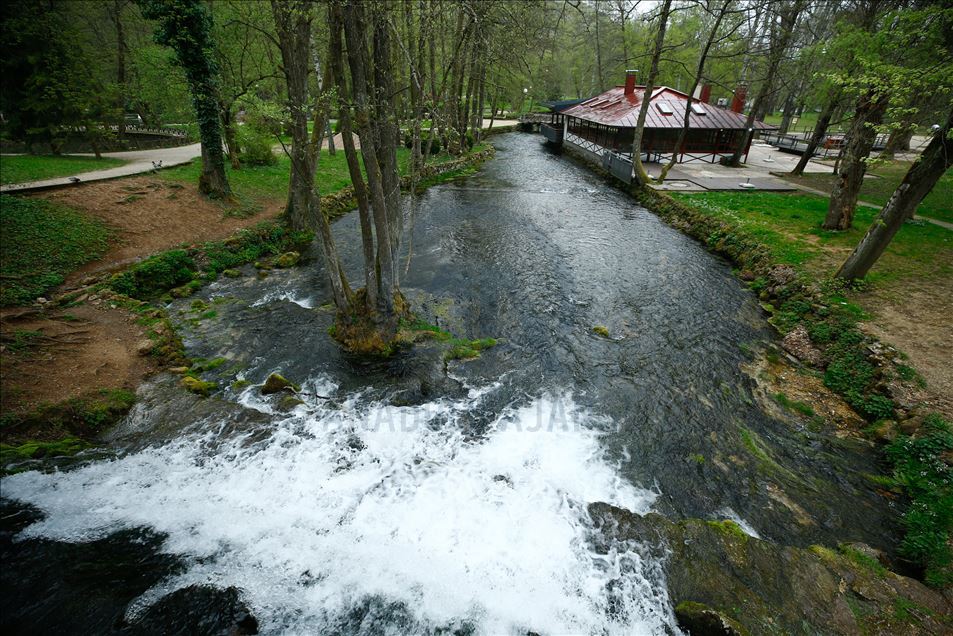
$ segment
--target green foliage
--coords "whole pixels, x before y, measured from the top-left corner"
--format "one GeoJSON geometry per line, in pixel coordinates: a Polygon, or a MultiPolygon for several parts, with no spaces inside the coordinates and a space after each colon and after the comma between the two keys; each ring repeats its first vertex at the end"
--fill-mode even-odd
{"type": "Polygon", "coordinates": [[[0,223],[2,227],[0,234],[0,307],[27,303],[63,282],[66,275],[81,265],[102,255],[108,248],[109,229],[99,221],[85,216],[64,206],[39,199],[31,199],[0,195],[0,223]]]}
{"type": "Polygon", "coordinates": [[[173,250],[149,258],[112,277],[108,285],[118,293],[141,300],[145,299],[193,280],[197,269],[194,259],[184,250],[173,250]]]}
{"type": "Polygon", "coordinates": [[[268,132],[263,131],[247,124],[238,128],[237,133],[240,150],[240,160],[243,164],[253,166],[275,166],[279,161],[272,149],[274,141],[274,136],[268,132]]]}
{"type": "Polygon", "coordinates": [[[775,400],[782,406],[787,409],[801,414],[807,417],[812,417],[816,414],[810,405],[803,402],[792,400],[785,394],[782,391],[774,395],[775,400]]]}
{"type": "Polygon", "coordinates": [[[4,112],[4,132],[10,137],[32,143],[40,142],[49,143],[56,152],[67,135],[82,132],[93,141],[111,134],[99,123],[115,121],[119,114],[115,110],[115,94],[111,85],[99,84],[90,69],[94,62],[87,57],[83,48],[81,27],[69,3],[49,3],[32,0],[9,0],[0,5],[0,74],[3,78],[3,90],[0,94],[0,112],[4,112]]]}
{"type": "Polygon", "coordinates": [[[90,438],[99,434],[115,423],[130,410],[136,399],[134,393],[123,389],[103,389],[53,405],[42,405],[32,412],[25,414],[9,414],[2,419],[5,432],[13,436],[28,434],[32,431],[41,431],[44,438],[55,436],[90,438]]]}
{"type": "Polygon", "coordinates": [[[953,470],[945,460],[953,451],[953,434],[950,423],[935,413],[924,419],[922,433],[917,437],[901,436],[887,448],[887,455],[893,466],[894,481],[903,486],[912,502],[902,519],[907,533],[899,548],[903,555],[926,566],[925,579],[930,585],[942,588],[953,584],[953,555],[950,548],[950,538],[953,531],[953,470]]]}

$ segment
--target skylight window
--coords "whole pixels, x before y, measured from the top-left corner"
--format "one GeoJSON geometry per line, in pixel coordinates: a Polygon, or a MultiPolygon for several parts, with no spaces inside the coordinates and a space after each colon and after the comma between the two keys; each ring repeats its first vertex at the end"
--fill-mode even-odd
{"type": "Polygon", "coordinates": [[[664,115],[672,115],[674,111],[672,109],[669,103],[665,101],[661,101],[656,103],[656,107],[659,112],[664,115]]]}
{"type": "Polygon", "coordinates": [[[701,116],[707,115],[707,112],[703,105],[698,103],[692,103],[691,107],[693,114],[701,116]]]}

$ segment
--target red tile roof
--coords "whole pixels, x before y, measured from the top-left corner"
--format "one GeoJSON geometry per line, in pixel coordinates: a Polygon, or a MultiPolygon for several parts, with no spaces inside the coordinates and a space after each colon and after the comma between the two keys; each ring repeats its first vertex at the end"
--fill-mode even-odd
{"type": "MultiPolygon", "coordinates": [[[[625,95],[623,86],[618,86],[563,111],[563,114],[601,124],[625,128],[634,128],[637,122],[638,114],[645,91],[645,86],[636,86],[633,94],[625,95]]],[[[682,128],[685,106],[688,98],[687,94],[661,85],[653,90],[645,124],[645,128],[682,128]]],[[[702,129],[743,129],[747,116],[710,104],[706,104],[693,100],[693,105],[697,104],[704,110],[705,114],[693,112],[689,118],[690,127],[702,129]]],[[[756,120],[753,125],[757,129],[771,129],[775,127],[756,120]]]]}

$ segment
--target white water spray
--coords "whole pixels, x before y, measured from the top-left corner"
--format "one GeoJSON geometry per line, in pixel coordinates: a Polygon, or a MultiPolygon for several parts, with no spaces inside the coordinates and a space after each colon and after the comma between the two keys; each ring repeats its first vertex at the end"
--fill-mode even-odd
{"type": "MultiPolygon", "coordinates": [[[[633,487],[606,461],[598,437],[610,422],[582,411],[568,398],[543,397],[523,408],[507,410],[478,438],[467,434],[464,414],[478,408],[492,387],[461,400],[398,408],[353,398],[336,409],[315,402],[288,415],[273,415],[270,434],[219,439],[212,432],[64,473],[22,473],[4,479],[4,495],[29,502],[48,515],[26,529],[21,536],[85,542],[127,527],[147,527],[167,535],[163,549],[187,562],[186,571],[145,594],[137,603],[140,609],[173,590],[195,583],[237,587],[266,632],[319,633],[341,614],[372,596],[402,603],[418,623],[435,627],[469,623],[480,633],[673,633],[674,624],[659,564],[643,560],[634,548],[597,556],[590,548],[587,503],[602,500],[643,514],[650,509],[655,493],[633,487]],[[613,603],[608,602],[607,585],[613,582],[613,603]]],[[[250,394],[242,402],[254,407],[250,394]]]]}

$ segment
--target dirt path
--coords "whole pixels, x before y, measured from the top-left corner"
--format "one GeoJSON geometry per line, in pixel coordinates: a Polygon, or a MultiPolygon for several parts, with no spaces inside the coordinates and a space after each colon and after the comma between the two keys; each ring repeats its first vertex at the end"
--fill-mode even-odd
{"type": "MultiPolygon", "coordinates": [[[[39,305],[0,310],[0,408],[5,412],[26,413],[45,403],[56,403],[99,389],[134,388],[157,368],[153,361],[139,352],[146,340],[145,329],[136,323],[135,314],[93,296],[68,309],[47,309],[39,305]]],[[[269,200],[254,214],[241,218],[225,215],[225,208],[201,196],[195,184],[182,185],[147,177],[132,177],[37,193],[32,195],[61,203],[105,221],[114,231],[111,248],[103,257],[70,274],[58,293],[75,288],[88,276],[116,270],[152,254],[182,245],[226,238],[238,230],[278,215],[283,203],[269,200]]]]}
{"type": "Polygon", "coordinates": [[[941,278],[925,284],[910,283],[909,288],[901,299],[887,297],[882,291],[874,290],[860,299],[860,305],[875,317],[863,325],[866,330],[884,342],[895,346],[909,357],[907,363],[924,377],[929,402],[937,409],[953,420],[953,318],[953,279],[941,278]]]}
{"type": "Polygon", "coordinates": [[[194,184],[185,185],[149,177],[132,177],[125,179],[92,183],[71,188],[39,193],[33,196],[65,204],[102,220],[116,231],[116,238],[111,248],[102,258],[85,265],[68,277],[65,286],[69,287],[90,274],[117,269],[149,255],[187,243],[198,243],[227,237],[243,227],[247,227],[280,214],[282,203],[274,201],[268,202],[255,214],[241,218],[226,215],[222,206],[201,196],[194,184]]]}
{"type": "Polygon", "coordinates": [[[97,304],[82,304],[63,311],[22,314],[23,308],[4,310],[0,322],[5,337],[0,352],[0,408],[3,412],[26,413],[45,403],[56,403],[99,389],[134,389],[143,378],[156,369],[150,359],[138,354],[138,343],[146,340],[144,328],[136,324],[133,314],[98,301],[97,304]]]}

